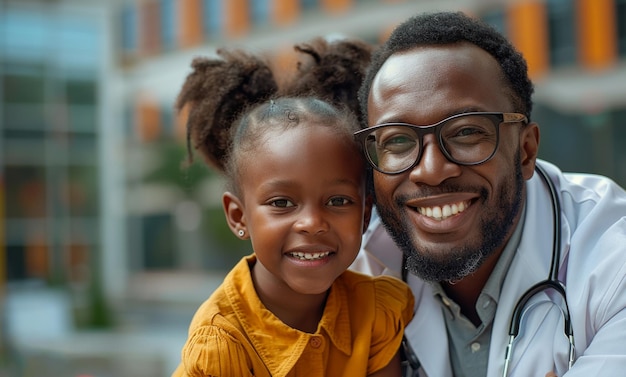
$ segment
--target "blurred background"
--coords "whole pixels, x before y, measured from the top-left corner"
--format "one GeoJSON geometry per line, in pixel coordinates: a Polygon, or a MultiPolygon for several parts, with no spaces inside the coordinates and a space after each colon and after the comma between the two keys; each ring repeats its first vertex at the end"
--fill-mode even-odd
{"type": "Polygon", "coordinates": [[[292,45],[315,36],[355,36],[379,44],[396,24],[414,13],[435,10],[461,10],[486,20],[507,35],[525,55],[536,87],[534,117],[541,125],[541,156],[568,170],[601,173],[626,186],[626,0],[413,0],[80,0],[0,1],[0,376],[169,376],[177,364],[189,321],[196,307],[209,296],[235,262],[250,251],[248,244],[237,240],[226,227],[220,203],[223,182],[199,161],[186,168],[185,123],[173,110],[174,100],[195,56],[212,54],[220,46],[242,47],[266,53],[272,63],[287,70],[295,60],[292,45]]]}

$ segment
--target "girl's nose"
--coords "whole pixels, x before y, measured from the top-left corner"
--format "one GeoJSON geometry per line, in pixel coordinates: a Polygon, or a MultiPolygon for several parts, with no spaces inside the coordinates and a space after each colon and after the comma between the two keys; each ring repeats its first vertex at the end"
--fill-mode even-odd
{"type": "Polygon", "coordinates": [[[323,209],[311,206],[307,207],[300,212],[299,217],[295,224],[295,229],[299,232],[307,233],[313,235],[323,233],[329,230],[329,225],[325,218],[323,209]]]}

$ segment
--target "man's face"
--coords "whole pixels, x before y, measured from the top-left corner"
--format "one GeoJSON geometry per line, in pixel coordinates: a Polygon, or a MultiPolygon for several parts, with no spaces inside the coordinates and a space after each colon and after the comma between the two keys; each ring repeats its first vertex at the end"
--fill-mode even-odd
{"type": "MultiPolygon", "coordinates": [[[[388,175],[374,171],[374,181],[378,210],[387,229],[408,257],[408,269],[428,281],[456,281],[476,271],[488,257],[501,252],[518,220],[524,196],[524,180],[532,177],[539,132],[534,124],[522,128],[522,123],[500,124],[500,140],[495,156],[485,163],[474,166],[461,166],[447,160],[432,133],[424,137],[423,154],[418,164],[412,169],[397,175],[388,175]]],[[[381,68],[373,81],[368,101],[368,126],[384,123],[400,122],[418,125],[430,125],[456,114],[471,112],[514,112],[510,91],[504,84],[503,74],[496,60],[486,52],[471,44],[420,47],[391,56],[381,68]]]]}

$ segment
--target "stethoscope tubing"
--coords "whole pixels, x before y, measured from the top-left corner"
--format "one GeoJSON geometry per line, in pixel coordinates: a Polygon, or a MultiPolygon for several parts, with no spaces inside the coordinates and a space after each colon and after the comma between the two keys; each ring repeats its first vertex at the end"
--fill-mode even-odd
{"type": "Polygon", "coordinates": [[[506,377],[508,373],[508,369],[512,353],[513,343],[519,332],[525,305],[536,294],[548,289],[552,289],[562,296],[564,304],[564,310],[562,310],[564,318],[564,332],[569,341],[568,368],[572,366],[574,361],[575,353],[574,337],[569,308],[567,303],[565,285],[558,279],[561,247],[561,220],[560,216],[561,212],[560,200],[555,187],[544,168],[537,164],[535,169],[548,188],[550,192],[553,216],[553,246],[550,270],[548,279],[539,282],[534,285],[523,294],[515,305],[512,316],[509,329],[509,341],[505,353],[505,360],[503,376],[506,377]]]}

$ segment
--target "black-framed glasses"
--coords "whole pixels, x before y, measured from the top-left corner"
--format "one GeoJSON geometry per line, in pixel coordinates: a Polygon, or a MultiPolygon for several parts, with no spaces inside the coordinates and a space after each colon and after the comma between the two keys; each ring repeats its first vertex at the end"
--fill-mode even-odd
{"type": "Polygon", "coordinates": [[[423,153],[423,139],[425,134],[434,133],[442,152],[448,160],[457,164],[466,166],[484,163],[493,157],[497,149],[499,141],[499,124],[528,123],[527,117],[521,113],[472,112],[452,116],[432,125],[418,126],[406,123],[385,123],[363,129],[354,133],[355,139],[362,144],[367,159],[374,169],[386,174],[397,174],[407,171],[418,164],[423,153]]]}

